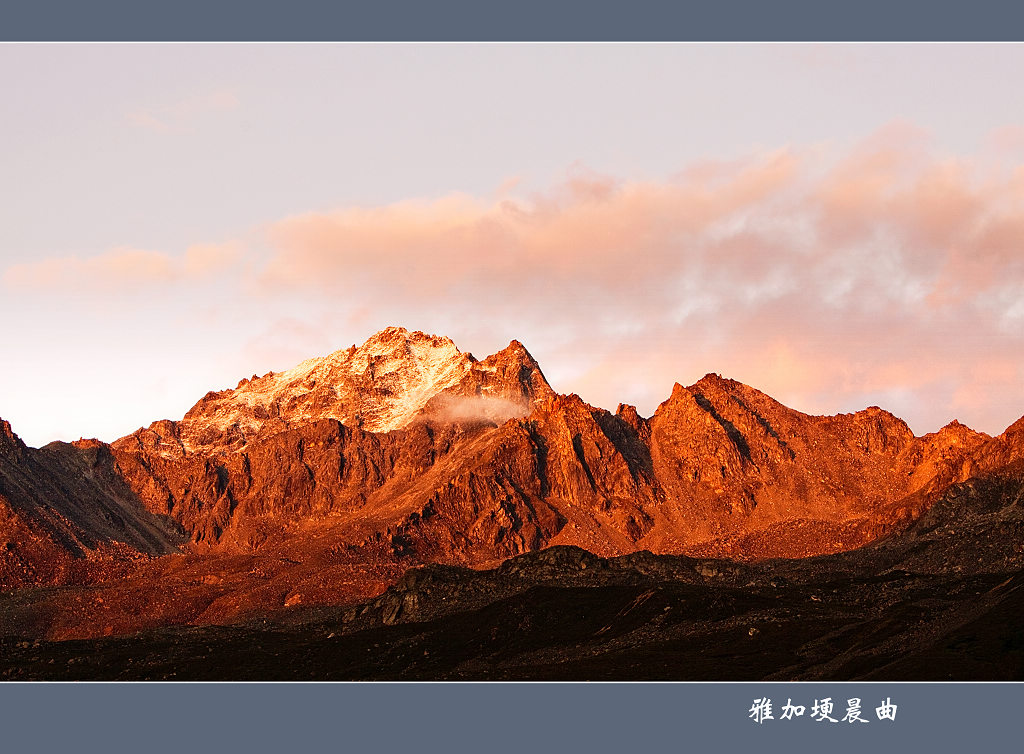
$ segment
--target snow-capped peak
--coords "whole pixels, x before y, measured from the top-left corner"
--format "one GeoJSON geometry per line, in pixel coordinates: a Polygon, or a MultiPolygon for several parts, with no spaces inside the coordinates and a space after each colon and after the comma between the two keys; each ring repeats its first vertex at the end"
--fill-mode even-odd
{"type": "Polygon", "coordinates": [[[431,399],[446,391],[464,396],[474,393],[487,396],[489,400],[509,398],[526,411],[532,401],[535,383],[550,391],[531,358],[527,355],[528,366],[537,371],[532,383],[520,383],[518,368],[506,378],[492,374],[495,368],[489,361],[479,363],[469,354],[461,352],[449,338],[391,326],[369,338],[365,343],[304,361],[289,370],[241,381],[235,389],[208,394],[188,412],[179,424],[181,441],[185,451],[219,444],[238,445],[260,432],[282,430],[296,423],[330,418],[372,432],[384,432],[405,427],[421,414],[431,399]]]}

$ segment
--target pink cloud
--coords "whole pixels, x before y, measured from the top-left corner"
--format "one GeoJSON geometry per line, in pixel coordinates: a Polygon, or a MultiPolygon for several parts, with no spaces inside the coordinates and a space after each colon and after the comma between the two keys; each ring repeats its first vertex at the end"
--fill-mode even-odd
{"type": "Polygon", "coordinates": [[[264,291],[291,288],[337,300],[395,322],[436,322],[459,341],[497,330],[528,341],[532,332],[541,362],[576,383],[557,386],[604,405],[633,398],[649,412],[677,380],[697,379],[704,371],[723,371],[814,411],[835,411],[863,401],[914,395],[904,412],[916,427],[934,429],[962,410],[995,432],[1024,412],[1019,370],[993,381],[985,376],[997,352],[1010,362],[1024,362],[1024,336],[1005,331],[1010,304],[1024,287],[1024,171],[996,169],[980,160],[934,155],[927,134],[909,124],[893,124],[846,153],[825,148],[781,150],[736,161],[690,165],[668,180],[640,182],[573,169],[563,183],[543,192],[491,200],[461,196],[293,217],[272,226],[269,237],[276,254],[263,273],[264,291]]]}
{"type": "Polygon", "coordinates": [[[188,247],[183,256],[174,256],[158,251],[121,247],[96,255],[87,257],[71,256],[45,259],[12,265],[4,270],[2,280],[8,288],[46,290],[97,290],[105,293],[130,291],[140,287],[148,288],[179,282],[194,282],[222,273],[238,263],[243,255],[242,246],[235,241],[222,244],[199,244],[188,247]]]}
{"type": "Polygon", "coordinates": [[[117,248],[99,255],[83,258],[73,256],[40,260],[36,262],[16,264],[7,268],[4,274],[4,281],[8,286],[34,288],[48,288],[72,286],[87,280],[99,282],[105,286],[114,288],[127,283],[168,281],[173,277],[173,263],[167,255],[155,251],[127,248],[117,248]]]}
{"type": "Polygon", "coordinates": [[[1024,126],[1014,124],[1001,127],[994,130],[990,133],[988,141],[988,146],[1002,156],[1006,156],[1009,153],[1019,153],[1024,150],[1024,126]]]}
{"type": "Polygon", "coordinates": [[[190,246],[186,249],[183,263],[180,263],[178,269],[185,277],[196,279],[219,274],[235,266],[244,257],[244,247],[238,242],[232,241],[227,243],[217,244],[198,244],[190,246]]]}
{"type": "Polygon", "coordinates": [[[127,121],[133,125],[160,133],[182,133],[190,131],[201,117],[236,109],[240,103],[236,93],[226,90],[217,90],[198,94],[160,105],[140,108],[127,114],[127,121]]]}

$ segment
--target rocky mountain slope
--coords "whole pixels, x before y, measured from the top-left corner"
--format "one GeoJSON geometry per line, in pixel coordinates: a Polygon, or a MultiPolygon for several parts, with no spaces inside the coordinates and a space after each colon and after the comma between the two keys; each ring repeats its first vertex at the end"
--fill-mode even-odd
{"type": "Polygon", "coordinates": [[[175,552],[187,540],[182,530],[170,520],[148,512],[120,475],[109,447],[95,441],[82,441],[73,444],[53,443],[41,449],[28,448],[12,431],[8,422],[0,420],[0,583],[5,588],[37,583],[58,583],[85,579],[103,572],[103,565],[175,552]]]}
{"type": "Polygon", "coordinates": [[[12,596],[0,612],[0,627],[31,625],[52,636],[88,635],[99,623],[116,633],[162,622],[227,621],[286,607],[354,603],[380,593],[408,567],[428,563],[490,568],[513,556],[559,545],[578,546],[604,558],[643,552],[753,560],[771,557],[807,557],[850,550],[905,529],[921,519],[954,485],[1003,467],[1024,455],[1024,419],[994,439],[954,422],[938,432],[916,438],[903,421],[878,408],[824,418],[802,414],[741,383],[710,374],[690,387],[678,386],[649,419],[622,404],[612,413],[551,389],[534,359],[518,341],[480,362],[445,338],[389,327],[363,344],[204,396],[180,421],[159,421],[109,445],[92,441],[28,449],[6,428],[0,443],[0,534],[6,542],[0,587],[101,582],[108,591],[101,608],[68,605],[66,594],[45,591],[12,596]]]}
{"type": "Polygon", "coordinates": [[[148,630],[130,637],[57,642],[19,637],[0,638],[0,679],[231,680],[936,680],[1024,680],[1024,461],[1019,461],[950,487],[914,525],[858,550],[813,558],[743,562],[636,553],[606,560],[575,547],[554,547],[510,559],[490,571],[432,564],[411,569],[378,597],[350,607],[293,608],[276,616],[222,627],[203,626],[148,630]]]}

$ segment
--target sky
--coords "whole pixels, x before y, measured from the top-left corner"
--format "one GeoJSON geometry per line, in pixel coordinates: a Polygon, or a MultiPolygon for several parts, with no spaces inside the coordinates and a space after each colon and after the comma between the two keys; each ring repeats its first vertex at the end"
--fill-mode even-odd
{"type": "Polygon", "coordinates": [[[677,382],[688,386],[710,371],[742,381],[803,412],[828,415],[878,405],[900,416],[920,435],[955,419],[994,435],[1024,414],[1024,100],[1012,86],[1024,73],[1024,44],[772,44],[0,44],[0,317],[0,414],[30,446],[91,436],[110,441],[161,418],[180,418],[204,393],[355,344],[390,324],[443,335],[481,359],[518,338],[537,358],[554,388],[611,410],[624,401],[649,416],[677,382]]]}

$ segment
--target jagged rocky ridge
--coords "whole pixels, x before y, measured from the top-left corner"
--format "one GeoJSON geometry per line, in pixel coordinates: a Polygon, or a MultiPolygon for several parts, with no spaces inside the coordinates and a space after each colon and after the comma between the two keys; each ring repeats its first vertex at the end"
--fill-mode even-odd
{"type": "MultiPolygon", "coordinates": [[[[754,388],[710,374],[689,388],[678,385],[650,419],[623,405],[612,413],[552,390],[532,356],[517,342],[480,362],[447,339],[390,327],[361,345],[203,397],[181,420],[157,422],[109,445],[92,441],[27,449],[6,427],[0,442],[0,530],[6,540],[0,582],[5,587],[135,578],[167,588],[129,590],[131,609],[107,622],[113,633],[133,629],[148,620],[171,622],[225,620],[283,606],[353,602],[380,592],[407,567],[425,562],[490,567],[512,556],[556,545],[574,545],[606,558],[641,551],[736,558],[804,557],[851,550],[917,522],[952,485],[1007,465],[1023,454],[1024,419],[994,439],[954,422],[936,433],[916,438],[903,421],[877,408],[831,417],[809,416],[785,407],[754,388]]],[[[43,629],[58,635],[79,635],[100,618],[86,610],[76,622],[65,615],[43,629]]],[[[39,611],[23,605],[7,612],[15,624],[38,619],[39,611]]]]}

